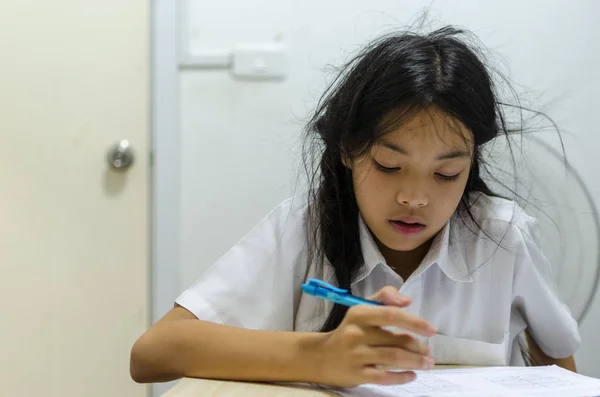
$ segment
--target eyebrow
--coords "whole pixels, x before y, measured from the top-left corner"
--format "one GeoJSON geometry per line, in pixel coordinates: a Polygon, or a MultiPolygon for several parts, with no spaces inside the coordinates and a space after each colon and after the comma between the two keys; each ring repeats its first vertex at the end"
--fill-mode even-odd
{"type": "MultiPolygon", "coordinates": [[[[451,159],[462,158],[466,157],[470,158],[471,154],[467,151],[462,149],[456,149],[441,155],[436,158],[436,160],[446,160],[451,159]]],[[[386,147],[396,152],[406,155],[410,155],[410,153],[406,150],[401,147],[390,142],[385,140],[381,140],[381,144],[386,147]]]]}

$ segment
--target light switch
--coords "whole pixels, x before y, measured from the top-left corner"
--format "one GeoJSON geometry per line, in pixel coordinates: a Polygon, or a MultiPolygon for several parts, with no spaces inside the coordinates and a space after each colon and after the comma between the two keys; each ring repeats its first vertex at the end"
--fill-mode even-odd
{"type": "Polygon", "coordinates": [[[237,45],[233,52],[231,70],[232,74],[239,78],[260,79],[281,79],[285,77],[287,73],[287,63],[286,54],[283,45],[279,43],[250,43],[237,45]]]}

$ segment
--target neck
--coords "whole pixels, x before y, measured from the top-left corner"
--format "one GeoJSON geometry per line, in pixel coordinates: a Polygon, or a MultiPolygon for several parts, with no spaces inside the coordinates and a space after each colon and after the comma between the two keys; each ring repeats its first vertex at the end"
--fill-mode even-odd
{"type": "Polygon", "coordinates": [[[377,240],[377,244],[381,252],[387,263],[405,282],[410,276],[419,266],[429,250],[433,241],[433,238],[431,239],[415,249],[410,251],[400,251],[392,250],[377,240]]]}

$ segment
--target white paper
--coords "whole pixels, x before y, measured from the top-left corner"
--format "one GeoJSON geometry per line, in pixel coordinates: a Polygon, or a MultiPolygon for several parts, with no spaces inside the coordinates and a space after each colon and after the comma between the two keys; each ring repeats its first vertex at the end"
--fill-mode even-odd
{"type": "Polygon", "coordinates": [[[545,367],[500,367],[465,369],[454,369],[423,371],[417,371],[417,379],[407,384],[394,386],[366,385],[348,389],[330,389],[343,397],[495,397],[600,397],[600,379],[583,376],[561,368],[557,366],[545,367]]]}

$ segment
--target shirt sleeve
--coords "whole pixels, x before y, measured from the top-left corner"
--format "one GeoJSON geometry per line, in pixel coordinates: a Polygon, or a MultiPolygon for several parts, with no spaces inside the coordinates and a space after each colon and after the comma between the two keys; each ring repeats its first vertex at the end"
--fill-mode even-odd
{"type": "Polygon", "coordinates": [[[519,222],[518,232],[522,241],[516,257],[513,291],[513,310],[517,310],[527,324],[531,334],[542,351],[550,357],[557,359],[571,356],[578,350],[581,341],[577,322],[573,317],[569,308],[561,298],[551,272],[551,264],[541,250],[537,222],[532,218],[523,213],[519,222]]]}
{"type": "Polygon", "coordinates": [[[296,308],[301,294],[300,284],[304,281],[307,267],[305,255],[305,241],[306,205],[294,204],[291,198],[277,207],[263,219],[245,236],[216,262],[174,301],[191,312],[199,319],[221,324],[251,329],[293,331],[296,308]]]}

